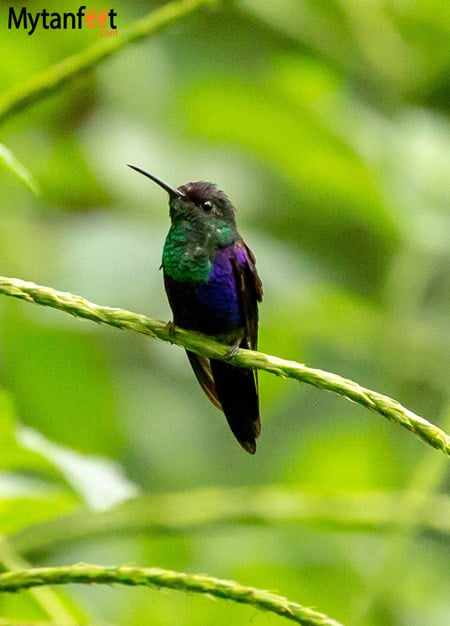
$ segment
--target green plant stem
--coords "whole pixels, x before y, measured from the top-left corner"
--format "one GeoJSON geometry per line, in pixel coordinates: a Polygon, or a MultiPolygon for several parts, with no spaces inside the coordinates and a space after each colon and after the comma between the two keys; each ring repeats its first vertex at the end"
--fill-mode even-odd
{"type": "Polygon", "coordinates": [[[312,368],[302,364],[259,352],[241,349],[230,360],[229,347],[219,343],[207,336],[177,328],[173,328],[164,322],[122,309],[99,306],[79,296],[66,292],[62,292],[19,279],[0,277],[0,293],[41,305],[48,306],[76,316],[122,329],[130,330],[167,341],[208,357],[228,361],[236,366],[263,370],[281,377],[292,378],[335,393],[359,404],[406,428],[433,447],[441,450],[450,457],[450,436],[438,427],[417,415],[392,398],[363,387],[357,383],[336,374],[312,368]]]}
{"type": "Polygon", "coordinates": [[[91,584],[121,584],[131,586],[143,586],[157,588],[164,588],[207,595],[249,605],[260,610],[271,612],[306,626],[341,626],[338,622],[321,613],[290,601],[280,595],[263,590],[244,586],[234,582],[201,575],[190,574],[156,568],[122,567],[107,567],[85,564],[79,564],[70,566],[39,568],[6,573],[0,575],[0,592],[15,592],[45,585],[60,585],[72,583],[91,584]]]}
{"type": "Polygon", "coordinates": [[[84,50],[67,58],[39,74],[30,78],[13,87],[0,98],[0,124],[18,112],[51,94],[82,73],[93,68],[110,55],[131,43],[141,40],[173,22],[186,16],[202,6],[214,3],[218,0],[181,0],[167,4],[145,17],[124,28],[120,28],[117,37],[102,38],[84,50]]]}
{"type": "MultiPolygon", "coordinates": [[[[450,497],[442,494],[427,497],[420,510],[399,507],[402,493],[380,493],[328,495],[306,493],[296,489],[251,486],[235,488],[198,488],[175,493],[145,495],[128,500],[110,510],[98,512],[79,510],[72,514],[27,526],[8,538],[9,544],[22,554],[47,553],[66,545],[81,541],[104,539],[110,535],[163,534],[202,532],[210,533],[215,529],[234,524],[275,527],[304,524],[331,530],[358,532],[387,532],[398,531],[414,520],[423,530],[450,535],[450,497]]],[[[445,456],[431,455],[435,458],[445,462],[445,456]]]]}

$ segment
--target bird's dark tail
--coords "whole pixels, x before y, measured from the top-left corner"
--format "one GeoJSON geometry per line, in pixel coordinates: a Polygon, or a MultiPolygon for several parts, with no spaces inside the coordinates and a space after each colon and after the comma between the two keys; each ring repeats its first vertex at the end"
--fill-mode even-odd
{"type": "Polygon", "coordinates": [[[211,359],[210,364],[215,386],[216,393],[231,430],[243,448],[252,455],[256,452],[256,439],[260,433],[259,403],[258,398],[256,372],[250,369],[238,368],[226,362],[211,359]]]}

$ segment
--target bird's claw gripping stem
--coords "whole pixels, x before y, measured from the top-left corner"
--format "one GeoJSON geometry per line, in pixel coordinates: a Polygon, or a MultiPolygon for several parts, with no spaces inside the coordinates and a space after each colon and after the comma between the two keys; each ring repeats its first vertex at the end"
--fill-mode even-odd
{"type": "Polygon", "coordinates": [[[227,352],[226,354],[226,358],[227,360],[231,360],[238,353],[240,346],[240,341],[238,340],[233,344],[227,352]]]}
{"type": "Polygon", "coordinates": [[[174,321],[169,321],[166,325],[166,330],[169,336],[169,342],[171,337],[172,339],[176,331],[175,330],[176,326],[174,321]]]}

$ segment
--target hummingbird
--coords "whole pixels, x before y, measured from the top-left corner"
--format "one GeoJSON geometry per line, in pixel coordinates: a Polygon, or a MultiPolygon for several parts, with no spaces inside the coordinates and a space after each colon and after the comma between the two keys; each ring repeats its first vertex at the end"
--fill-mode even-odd
{"type": "MultiPolygon", "coordinates": [[[[168,193],[171,225],[163,246],[162,265],[165,289],[172,312],[174,325],[206,334],[230,346],[230,358],[240,348],[257,350],[258,322],[258,304],[263,298],[262,284],[255,267],[255,258],[237,230],[234,206],[225,193],[209,182],[191,182],[175,188],[153,174],[133,165],[128,166],[149,178],[168,193]]],[[[260,425],[257,371],[247,368],[237,368],[228,362],[209,358],[186,350],[190,364],[199,383],[209,400],[224,413],[232,432],[242,447],[251,454],[256,453],[256,439],[260,433],[260,425]]]]}

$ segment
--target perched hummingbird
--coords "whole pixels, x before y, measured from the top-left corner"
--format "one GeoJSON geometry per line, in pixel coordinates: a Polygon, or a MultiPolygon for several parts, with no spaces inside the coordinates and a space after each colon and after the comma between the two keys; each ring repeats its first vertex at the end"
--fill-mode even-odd
{"type": "MultiPolygon", "coordinates": [[[[254,256],[237,231],[234,208],[228,197],[213,184],[206,182],[193,182],[174,188],[153,174],[130,164],[131,168],[151,179],[168,193],[171,223],[163,248],[162,263],[165,288],[173,315],[173,323],[180,327],[213,336],[218,340],[230,345],[230,354],[239,347],[256,350],[258,329],[258,301],[262,300],[262,285],[256,270],[254,256]]],[[[237,368],[226,362],[209,358],[186,351],[191,365],[203,390],[211,402],[224,413],[233,433],[243,448],[253,455],[256,450],[256,440],[260,432],[257,372],[251,369],[237,368]]]]}

